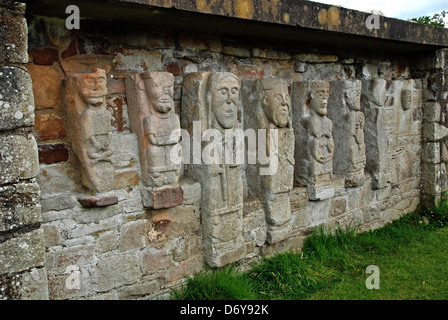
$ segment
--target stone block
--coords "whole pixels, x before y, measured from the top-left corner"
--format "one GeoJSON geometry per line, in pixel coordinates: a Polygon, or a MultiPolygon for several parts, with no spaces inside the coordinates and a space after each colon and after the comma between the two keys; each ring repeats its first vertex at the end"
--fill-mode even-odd
{"type": "Polygon", "coordinates": [[[120,291],[118,294],[119,299],[124,300],[135,300],[135,299],[149,295],[159,290],[160,290],[161,285],[159,281],[158,280],[154,280],[146,283],[141,283],[129,286],[120,291]]]}
{"type": "Polygon", "coordinates": [[[96,259],[95,252],[95,247],[91,245],[82,245],[71,248],[65,248],[58,251],[52,251],[46,254],[46,259],[45,266],[47,269],[48,273],[55,274],[60,274],[66,272],[67,267],[72,266],[77,266],[88,265],[94,263],[96,259]]]}
{"type": "Polygon", "coordinates": [[[59,53],[57,49],[45,47],[43,48],[37,48],[31,51],[31,53],[33,60],[34,64],[39,65],[52,66],[55,61],[56,63],[59,59],[59,53]]]}
{"type": "Polygon", "coordinates": [[[193,236],[191,237],[183,238],[179,239],[179,241],[174,248],[173,253],[173,257],[174,261],[179,262],[185,261],[201,253],[202,240],[200,236],[193,236]]]}
{"type": "Polygon", "coordinates": [[[38,229],[7,240],[4,242],[0,243],[0,261],[3,261],[0,265],[0,275],[16,273],[30,269],[43,266],[45,261],[45,243],[43,231],[42,229],[38,229]]]}
{"type": "Polygon", "coordinates": [[[99,253],[103,253],[111,251],[117,249],[119,245],[119,239],[120,237],[117,230],[111,230],[113,231],[108,231],[101,233],[98,237],[97,244],[98,242],[98,251],[99,253]]]}
{"type": "Polygon", "coordinates": [[[142,193],[143,205],[145,207],[156,209],[169,208],[181,205],[183,204],[183,190],[180,186],[176,188],[168,188],[157,190],[152,190],[142,189],[142,193]]]}
{"type": "Polygon", "coordinates": [[[101,258],[98,260],[93,281],[96,291],[103,292],[125,285],[133,284],[140,278],[141,274],[137,257],[127,254],[119,255],[101,258]]]}
{"type": "Polygon", "coordinates": [[[9,231],[21,227],[34,224],[42,221],[41,212],[41,208],[39,204],[40,192],[39,186],[35,183],[27,183],[23,182],[15,185],[0,186],[0,232],[5,231],[9,231]]]}
{"type": "Polygon", "coordinates": [[[131,71],[135,72],[156,71],[161,71],[165,69],[162,60],[162,55],[161,51],[157,50],[150,51],[140,50],[124,49],[119,52],[115,52],[113,60],[113,64],[116,71],[131,71]]]}
{"type": "Polygon", "coordinates": [[[203,270],[204,266],[202,255],[198,257],[195,257],[191,259],[179,264],[172,267],[166,272],[165,277],[168,282],[173,282],[181,279],[187,276],[192,276],[199,271],[203,270]]]}
{"type": "Polygon", "coordinates": [[[425,122],[439,122],[441,119],[441,107],[440,103],[436,102],[426,102],[422,107],[422,121],[425,122]]]}
{"type": "Polygon", "coordinates": [[[0,300],[47,300],[49,299],[47,275],[45,268],[34,268],[30,270],[11,276],[0,277],[0,300]]]}
{"type": "Polygon", "coordinates": [[[338,60],[338,56],[333,55],[329,55],[309,54],[299,54],[294,56],[295,61],[310,63],[322,63],[329,62],[327,63],[333,62],[337,62],[338,60]]]}
{"type": "Polygon", "coordinates": [[[173,264],[173,260],[170,252],[170,248],[166,246],[158,247],[150,247],[143,250],[140,257],[142,270],[145,274],[152,273],[165,268],[173,264]]]}
{"type": "Polygon", "coordinates": [[[441,159],[440,150],[440,143],[436,142],[435,143],[431,142],[426,142],[428,143],[423,143],[422,148],[422,156],[421,158],[423,162],[430,163],[440,163],[441,159]]]}
{"type": "Polygon", "coordinates": [[[51,113],[52,114],[40,114],[36,115],[34,129],[35,129],[36,137],[37,141],[60,140],[66,138],[66,131],[64,127],[64,121],[59,115],[51,113]]]}
{"type": "Polygon", "coordinates": [[[179,39],[179,43],[181,47],[193,49],[198,50],[204,50],[214,52],[222,52],[222,45],[219,36],[212,34],[205,34],[186,32],[181,32],[179,39]]]}
{"type": "Polygon", "coordinates": [[[59,231],[58,227],[55,225],[51,225],[45,224],[43,226],[45,242],[47,248],[55,246],[60,245],[62,241],[61,233],[59,231]]]}
{"type": "Polygon", "coordinates": [[[112,123],[113,131],[121,132],[125,131],[129,131],[130,125],[129,127],[129,122],[127,108],[127,102],[126,98],[124,94],[112,94],[108,92],[106,99],[107,108],[112,115],[112,123]]]}
{"type": "Polygon", "coordinates": [[[66,194],[61,194],[63,195],[59,195],[41,199],[42,212],[53,211],[59,211],[72,208],[76,206],[77,202],[75,196],[66,194]]]}
{"type": "Polygon", "coordinates": [[[33,98],[32,85],[31,79],[28,73],[20,68],[12,67],[0,67],[0,130],[6,130],[13,129],[24,126],[32,126],[34,123],[34,114],[35,106],[33,98]]]}
{"type": "Polygon", "coordinates": [[[135,186],[139,184],[140,178],[138,174],[135,170],[127,170],[123,171],[118,171],[114,173],[114,188],[115,190],[135,186]]]}
{"type": "Polygon", "coordinates": [[[112,154],[112,160],[115,168],[126,168],[138,165],[139,161],[138,152],[138,148],[137,139],[135,134],[114,134],[112,137],[111,144],[112,148],[116,151],[112,154]]]}
{"type": "Polygon", "coordinates": [[[82,198],[78,199],[78,200],[83,207],[88,208],[101,207],[105,207],[117,204],[118,202],[118,197],[114,195],[110,195],[108,196],[104,196],[99,198],[97,197],[82,198]]]}
{"type": "Polygon", "coordinates": [[[427,142],[436,141],[448,136],[448,128],[438,123],[424,123],[422,126],[422,140],[427,142]]]}
{"type": "Polygon", "coordinates": [[[37,143],[32,135],[13,135],[6,136],[0,136],[0,184],[14,183],[22,179],[29,179],[37,176],[39,169],[38,152],[37,143]]]}
{"type": "Polygon", "coordinates": [[[61,77],[55,68],[47,66],[29,65],[28,70],[31,78],[33,82],[32,88],[34,96],[34,102],[37,110],[49,108],[59,109],[61,104],[60,98],[61,96],[61,77]]]}
{"type": "Polygon", "coordinates": [[[263,49],[256,48],[252,49],[252,56],[256,58],[264,59],[279,60],[287,60],[291,59],[291,57],[288,53],[284,52],[282,52],[270,49],[263,49]]]}
{"type": "Polygon", "coordinates": [[[37,181],[41,189],[42,196],[45,198],[49,197],[50,195],[54,195],[59,194],[63,192],[68,193],[76,191],[79,187],[76,182],[76,172],[74,168],[69,164],[65,162],[54,164],[49,166],[43,165],[40,167],[40,171],[37,177],[37,181]]]}
{"type": "Polygon", "coordinates": [[[180,179],[179,184],[183,191],[184,202],[182,203],[185,205],[191,205],[200,203],[201,195],[201,186],[199,182],[197,182],[190,178],[186,178],[188,179],[180,179]]]}
{"type": "Polygon", "coordinates": [[[84,73],[93,72],[97,68],[104,69],[108,74],[112,67],[112,59],[108,56],[83,55],[77,55],[77,56],[66,59],[60,61],[61,66],[66,75],[78,73],[84,73]]]}
{"type": "MultiPolygon", "coordinates": [[[[28,41],[27,24],[24,14],[24,12],[16,11],[15,8],[10,7],[9,9],[1,7],[0,10],[0,62],[5,63],[27,63],[28,61],[27,45],[28,41]]],[[[13,6],[17,4],[14,2],[13,6]]]]}
{"type": "Polygon", "coordinates": [[[149,221],[150,225],[149,226],[148,239],[149,243],[159,242],[169,238],[190,235],[194,233],[198,233],[200,229],[199,215],[192,206],[180,206],[167,209],[154,210],[152,214],[152,220],[149,221]]]}
{"type": "Polygon", "coordinates": [[[345,198],[336,198],[338,199],[333,199],[332,203],[331,201],[330,213],[330,217],[335,217],[345,213],[347,209],[347,202],[345,198]]]}
{"type": "Polygon", "coordinates": [[[138,221],[136,222],[129,223],[121,227],[121,232],[119,250],[124,251],[134,249],[139,249],[145,246],[145,221],[138,221]]]}
{"type": "Polygon", "coordinates": [[[241,58],[249,58],[251,55],[251,51],[247,49],[238,47],[233,47],[225,46],[227,47],[223,47],[222,53],[224,54],[233,56],[241,58]]]}

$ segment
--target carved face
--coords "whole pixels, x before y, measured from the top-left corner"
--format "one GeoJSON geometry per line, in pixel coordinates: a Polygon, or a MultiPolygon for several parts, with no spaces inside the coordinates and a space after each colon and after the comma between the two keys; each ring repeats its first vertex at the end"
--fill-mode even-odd
{"type": "Polygon", "coordinates": [[[237,79],[231,77],[226,77],[217,83],[213,90],[211,97],[211,110],[214,115],[216,120],[221,127],[225,129],[229,129],[234,127],[237,121],[237,107],[239,99],[240,85],[237,79]]]}
{"type": "Polygon", "coordinates": [[[401,102],[403,110],[408,110],[411,108],[412,102],[412,91],[410,90],[405,90],[407,89],[401,91],[401,102]]]}
{"type": "Polygon", "coordinates": [[[263,104],[263,108],[268,119],[278,127],[282,128],[287,126],[290,121],[289,112],[290,98],[287,85],[275,84],[272,89],[266,89],[263,91],[264,95],[263,104]]]}
{"type": "Polygon", "coordinates": [[[145,84],[147,89],[149,103],[153,106],[155,110],[161,113],[166,113],[172,110],[174,106],[173,98],[174,90],[174,82],[171,76],[160,74],[145,80],[145,84]]]}
{"type": "Polygon", "coordinates": [[[345,99],[347,106],[350,110],[357,111],[361,110],[360,100],[361,94],[361,86],[356,84],[353,87],[345,92],[345,99]]]}
{"type": "Polygon", "coordinates": [[[106,84],[107,83],[105,71],[97,69],[94,73],[86,74],[81,76],[78,81],[78,86],[82,97],[84,101],[88,104],[92,106],[101,106],[104,101],[104,97],[107,93],[107,89],[106,84]]]}
{"type": "Polygon", "coordinates": [[[325,86],[318,86],[320,87],[315,87],[311,88],[310,101],[309,108],[313,111],[319,116],[323,116],[327,115],[327,108],[329,93],[329,88],[325,86]]]}

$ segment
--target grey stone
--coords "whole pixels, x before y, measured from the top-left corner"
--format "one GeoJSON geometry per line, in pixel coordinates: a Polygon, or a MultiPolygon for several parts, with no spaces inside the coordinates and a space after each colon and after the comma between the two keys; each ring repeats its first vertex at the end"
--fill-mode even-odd
{"type": "Polygon", "coordinates": [[[49,300],[47,274],[45,268],[34,268],[32,269],[12,276],[0,277],[0,300],[8,299],[9,300],[49,300]]]}
{"type": "Polygon", "coordinates": [[[11,135],[7,136],[0,136],[0,184],[13,183],[17,182],[22,179],[29,179],[37,176],[39,169],[38,152],[36,140],[30,135],[25,136],[19,135],[11,135]]]}
{"type": "Polygon", "coordinates": [[[97,292],[103,292],[108,291],[114,288],[135,283],[141,275],[137,257],[126,254],[124,255],[118,255],[99,259],[97,265],[93,282],[97,292]]]}
{"type": "Polygon", "coordinates": [[[16,273],[38,267],[43,267],[45,260],[45,243],[43,229],[39,229],[23,234],[22,234],[17,237],[9,239],[4,242],[0,243],[0,261],[3,261],[0,265],[0,275],[16,273]]]}
{"type": "Polygon", "coordinates": [[[72,195],[69,195],[65,194],[63,195],[59,195],[43,199],[41,199],[42,212],[53,211],[59,211],[72,208],[76,206],[77,204],[76,198],[72,195]]]}
{"type": "Polygon", "coordinates": [[[13,67],[0,67],[0,130],[7,130],[25,126],[29,127],[34,125],[34,109],[35,111],[31,77],[27,72],[19,68],[13,67]]]}
{"type": "Polygon", "coordinates": [[[40,193],[39,186],[35,183],[22,182],[14,185],[0,186],[0,231],[10,231],[14,229],[37,223],[42,221],[41,210],[39,203],[40,193]]]}

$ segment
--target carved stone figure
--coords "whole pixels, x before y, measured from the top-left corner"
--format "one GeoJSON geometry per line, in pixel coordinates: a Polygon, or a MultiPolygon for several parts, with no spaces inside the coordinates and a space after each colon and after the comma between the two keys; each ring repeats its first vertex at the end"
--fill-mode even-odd
{"type": "Polygon", "coordinates": [[[326,81],[317,80],[315,81],[309,81],[295,82],[293,85],[293,115],[297,124],[297,128],[295,128],[295,157],[296,161],[295,172],[295,177],[299,183],[308,187],[308,196],[310,200],[316,200],[329,198],[334,195],[334,188],[332,184],[333,170],[334,143],[332,135],[332,122],[327,116],[327,108],[330,84],[326,81]]]}
{"type": "Polygon", "coordinates": [[[257,132],[258,139],[257,143],[258,151],[266,149],[268,158],[276,157],[275,167],[271,174],[262,175],[260,169],[271,167],[272,163],[263,164],[258,161],[254,164],[247,164],[246,169],[246,175],[249,195],[260,199],[264,206],[268,228],[267,241],[272,244],[282,240],[288,235],[290,228],[289,222],[291,217],[291,212],[289,194],[293,187],[294,173],[294,133],[291,123],[291,102],[288,84],[282,79],[257,79],[255,80],[243,80],[243,103],[245,110],[245,130],[252,129],[257,132]],[[260,134],[264,134],[264,139],[260,142],[260,134]],[[261,148],[260,143],[266,143],[265,148],[261,148]],[[272,141],[271,137],[276,137],[276,141],[272,141]],[[275,131],[275,135],[270,134],[275,131]]]}
{"type": "Polygon", "coordinates": [[[333,170],[335,174],[342,174],[345,178],[345,186],[350,187],[361,186],[364,182],[364,169],[366,162],[364,135],[365,117],[361,110],[360,100],[361,96],[362,84],[360,80],[343,80],[339,81],[332,81],[331,86],[329,99],[330,103],[328,115],[333,123],[333,135],[335,143],[335,151],[333,161],[333,170]]]}
{"type": "Polygon", "coordinates": [[[391,180],[391,176],[387,169],[387,135],[384,106],[385,106],[387,94],[387,83],[386,79],[376,78],[372,79],[362,80],[361,109],[366,118],[364,134],[366,149],[366,171],[370,173],[372,177],[372,188],[377,189],[385,187],[391,180]]]}
{"type": "Polygon", "coordinates": [[[101,69],[95,69],[94,73],[80,74],[73,74],[69,76],[66,87],[67,107],[67,115],[73,151],[80,164],[82,176],[82,183],[89,189],[96,192],[102,192],[112,190],[114,186],[114,174],[113,165],[111,160],[112,150],[110,145],[112,136],[111,117],[110,112],[106,109],[105,96],[107,94],[106,81],[106,72],[101,69]]]}
{"type": "MultiPolygon", "coordinates": [[[[207,72],[189,73],[184,80],[182,102],[182,126],[192,136],[192,140],[199,139],[203,158],[190,164],[185,164],[185,172],[201,183],[201,209],[203,232],[205,260],[210,267],[220,267],[241,259],[245,256],[246,248],[242,234],[243,230],[243,184],[241,167],[235,160],[235,144],[232,139],[226,139],[226,135],[234,129],[239,129],[238,115],[241,111],[240,92],[240,79],[231,73],[219,72],[214,74],[207,72]],[[226,159],[226,149],[230,156],[226,159]]],[[[194,146],[190,149],[194,158],[195,154],[194,146]]]]}
{"type": "Polygon", "coordinates": [[[130,75],[126,80],[126,84],[131,126],[132,131],[136,133],[139,141],[140,158],[143,181],[146,187],[142,191],[144,206],[156,208],[166,208],[182,204],[183,200],[182,190],[178,185],[180,170],[181,149],[179,144],[180,134],[180,121],[178,115],[174,111],[173,93],[174,79],[172,73],[162,72],[146,72],[130,75]],[[160,202],[157,197],[165,199],[160,202]]]}

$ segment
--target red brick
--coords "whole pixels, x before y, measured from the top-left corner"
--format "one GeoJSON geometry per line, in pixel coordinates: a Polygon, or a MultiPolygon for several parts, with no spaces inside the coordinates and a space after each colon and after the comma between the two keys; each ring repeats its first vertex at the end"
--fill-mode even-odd
{"type": "Polygon", "coordinates": [[[32,54],[34,63],[38,65],[42,65],[51,66],[55,61],[56,63],[59,59],[59,54],[57,49],[51,48],[39,48],[34,50],[30,53],[32,54]]]}
{"type": "Polygon", "coordinates": [[[168,64],[166,67],[167,72],[171,73],[176,76],[179,75],[181,75],[181,70],[178,64],[176,63],[170,63],[172,64],[168,64]]]}
{"type": "Polygon", "coordinates": [[[110,196],[107,196],[99,198],[91,197],[93,198],[88,198],[78,199],[78,200],[81,204],[83,206],[87,208],[98,207],[104,207],[114,205],[118,203],[118,197],[114,195],[110,196]]]}
{"type": "Polygon", "coordinates": [[[168,188],[160,190],[155,190],[148,192],[148,196],[152,196],[152,208],[157,209],[169,208],[181,205],[183,204],[183,191],[181,187],[175,188],[168,188]]]}
{"type": "Polygon", "coordinates": [[[52,67],[47,66],[29,65],[28,70],[32,80],[33,84],[33,91],[36,109],[53,108],[59,108],[60,104],[61,86],[61,82],[62,80],[58,72],[52,67]]]}
{"type": "Polygon", "coordinates": [[[67,161],[69,157],[69,152],[68,147],[64,144],[57,144],[53,145],[40,145],[38,146],[39,154],[39,162],[42,163],[47,164],[51,164],[60,162],[67,161]]]}
{"type": "Polygon", "coordinates": [[[34,127],[36,135],[36,139],[39,141],[43,141],[64,139],[66,136],[66,132],[64,128],[64,124],[62,118],[55,114],[38,114],[35,118],[35,123],[34,127]]]}
{"type": "Polygon", "coordinates": [[[74,39],[70,44],[65,51],[62,52],[61,57],[61,58],[65,59],[73,56],[77,54],[76,46],[76,42],[74,39]]]}

